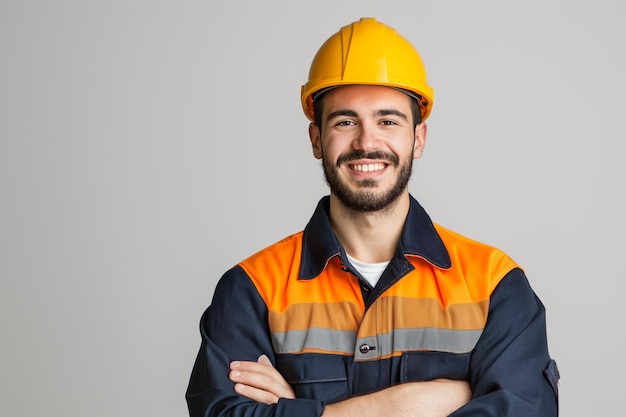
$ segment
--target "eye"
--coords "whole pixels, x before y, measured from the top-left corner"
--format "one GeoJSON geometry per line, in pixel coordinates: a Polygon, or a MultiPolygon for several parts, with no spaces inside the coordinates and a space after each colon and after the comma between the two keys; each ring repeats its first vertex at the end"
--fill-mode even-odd
{"type": "Polygon", "coordinates": [[[384,120],[380,122],[381,124],[386,126],[397,125],[398,123],[392,120],[384,120]]]}
{"type": "Polygon", "coordinates": [[[354,126],[357,124],[352,120],[340,120],[334,125],[337,126],[354,126]]]}

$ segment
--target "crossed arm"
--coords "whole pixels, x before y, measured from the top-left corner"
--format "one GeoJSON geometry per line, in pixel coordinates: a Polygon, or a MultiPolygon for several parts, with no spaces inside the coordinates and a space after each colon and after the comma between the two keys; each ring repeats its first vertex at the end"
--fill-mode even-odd
{"type": "MultiPolygon", "coordinates": [[[[468,382],[442,379],[430,381],[405,383],[370,394],[355,397],[326,406],[322,417],[352,417],[363,416],[392,415],[400,417],[432,417],[447,416],[470,400],[471,396],[470,388],[468,382]]],[[[273,366],[267,356],[261,355],[257,362],[243,361],[235,361],[230,364],[230,372],[229,377],[235,384],[234,388],[237,393],[258,402],[269,404],[277,403],[280,398],[294,399],[295,395],[291,387],[273,366]]]]}

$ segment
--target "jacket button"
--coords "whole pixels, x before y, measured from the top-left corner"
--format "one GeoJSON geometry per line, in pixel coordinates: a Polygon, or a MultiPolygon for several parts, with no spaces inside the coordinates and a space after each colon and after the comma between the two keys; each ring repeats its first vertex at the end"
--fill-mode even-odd
{"type": "Polygon", "coordinates": [[[363,354],[367,354],[370,350],[375,350],[375,347],[367,345],[368,344],[363,344],[359,347],[359,351],[363,354]]]}

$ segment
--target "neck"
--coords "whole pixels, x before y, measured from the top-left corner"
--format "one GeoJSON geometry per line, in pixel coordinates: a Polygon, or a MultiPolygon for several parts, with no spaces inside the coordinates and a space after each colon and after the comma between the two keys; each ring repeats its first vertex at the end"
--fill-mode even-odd
{"type": "Polygon", "coordinates": [[[398,244],[410,205],[408,190],[391,205],[382,210],[374,212],[358,212],[344,206],[334,195],[330,195],[330,218],[332,227],[340,242],[349,255],[363,262],[385,262],[391,260],[398,244]]]}

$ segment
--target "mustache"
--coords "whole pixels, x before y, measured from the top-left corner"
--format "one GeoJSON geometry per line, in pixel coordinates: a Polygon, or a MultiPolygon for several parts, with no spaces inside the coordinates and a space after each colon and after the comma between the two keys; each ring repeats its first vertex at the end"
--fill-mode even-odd
{"type": "Polygon", "coordinates": [[[399,166],[399,158],[394,154],[388,153],[381,151],[377,151],[367,152],[359,150],[354,150],[347,153],[340,155],[337,161],[337,166],[347,162],[364,159],[381,160],[386,161],[395,166],[399,166]]]}

